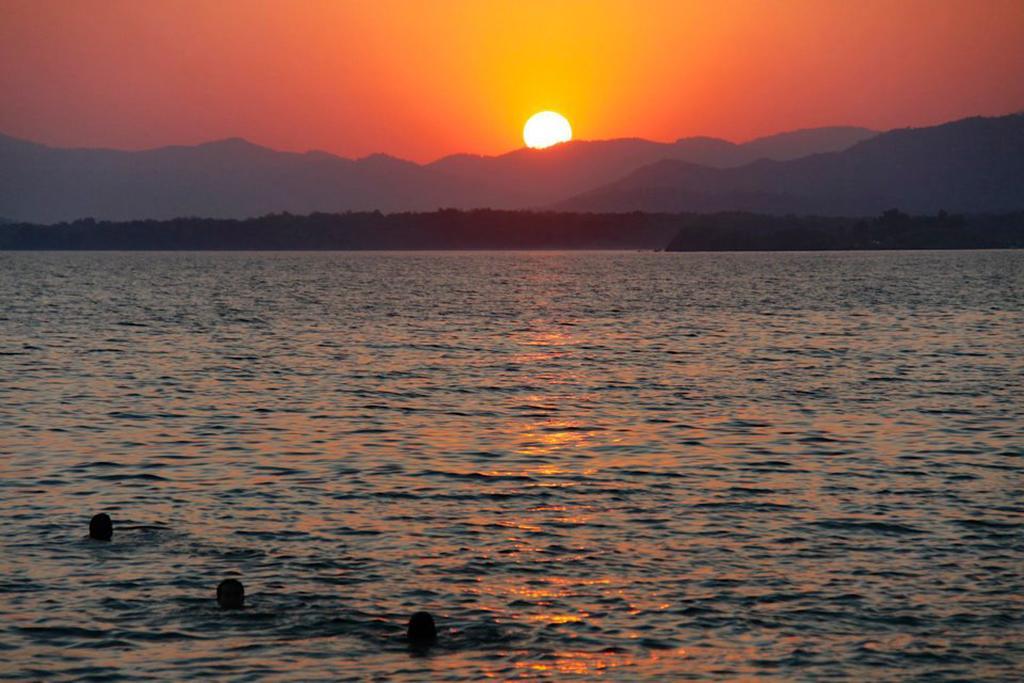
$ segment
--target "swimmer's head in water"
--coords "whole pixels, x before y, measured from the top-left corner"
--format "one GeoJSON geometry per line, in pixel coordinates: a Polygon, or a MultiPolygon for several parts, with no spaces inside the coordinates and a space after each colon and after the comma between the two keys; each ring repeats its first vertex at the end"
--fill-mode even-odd
{"type": "Polygon", "coordinates": [[[225,579],[217,586],[217,602],[221,608],[230,609],[239,609],[243,607],[244,603],[244,588],[241,582],[235,579],[225,579]]]}
{"type": "Polygon", "coordinates": [[[407,631],[407,639],[412,643],[422,645],[431,644],[437,641],[437,632],[435,622],[433,618],[429,613],[420,611],[412,615],[409,621],[407,631]]]}
{"type": "Polygon", "coordinates": [[[107,541],[111,540],[112,536],[112,522],[110,517],[105,513],[100,513],[93,516],[89,525],[89,536],[93,539],[107,541]]]}

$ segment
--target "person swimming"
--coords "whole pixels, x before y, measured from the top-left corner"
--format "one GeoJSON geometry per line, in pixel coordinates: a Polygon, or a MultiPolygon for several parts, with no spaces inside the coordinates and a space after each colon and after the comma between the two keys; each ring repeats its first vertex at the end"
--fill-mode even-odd
{"type": "Polygon", "coordinates": [[[409,619],[407,631],[406,635],[409,642],[416,645],[427,645],[435,643],[437,639],[437,631],[434,619],[428,612],[421,611],[413,614],[409,619]]]}
{"type": "Polygon", "coordinates": [[[94,540],[111,541],[113,528],[111,518],[105,513],[99,513],[92,517],[89,524],[89,537],[94,540]]]}
{"type": "Polygon", "coordinates": [[[244,588],[242,583],[238,580],[229,578],[222,581],[217,588],[217,601],[220,607],[224,609],[241,609],[244,605],[244,588]]]}

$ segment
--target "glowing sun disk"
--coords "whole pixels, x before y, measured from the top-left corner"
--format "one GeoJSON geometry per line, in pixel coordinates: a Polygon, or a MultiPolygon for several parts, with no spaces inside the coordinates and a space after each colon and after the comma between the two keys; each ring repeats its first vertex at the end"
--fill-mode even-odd
{"type": "Polygon", "coordinates": [[[552,111],[542,111],[531,116],[524,126],[523,138],[527,147],[538,149],[549,147],[555,144],[566,142],[572,139],[572,130],[568,120],[562,115],[552,111]]]}

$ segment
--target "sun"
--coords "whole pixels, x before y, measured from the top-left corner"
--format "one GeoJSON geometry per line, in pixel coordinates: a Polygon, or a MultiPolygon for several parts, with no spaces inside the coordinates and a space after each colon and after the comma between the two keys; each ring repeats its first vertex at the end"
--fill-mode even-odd
{"type": "Polygon", "coordinates": [[[570,141],[572,137],[572,130],[568,120],[560,114],[552,111],[541,111],[530,117],[524,126],[523,138],[527,147],[538,149],[546,148],[556,144],[570,141]]]}

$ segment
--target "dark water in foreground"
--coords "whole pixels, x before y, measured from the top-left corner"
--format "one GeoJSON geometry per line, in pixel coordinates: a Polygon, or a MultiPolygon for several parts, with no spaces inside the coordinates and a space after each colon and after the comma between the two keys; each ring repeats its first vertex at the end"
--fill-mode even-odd
{"type": "Polygon", "coordinates": [[[28,679],[314,679],[479,680],[483,678],[736,679],[1014,679],[1024,667],[1024,350],[1024,252],[821,254],[60,254],[0,253],[0,675],[28,679]],[[424,607],[440,617],[443,642],[425,657],[410,653],[399,637],[408,614],[424,607]],[[248,610],[220,613],[212,600],[217,580],[237,572],[247,584],[248,610]],[[83,540],[89,515],[104,509],[122,526],[110,545],[83,540]],[[125,531],[131,523],[165,527],[125,531]]]}

